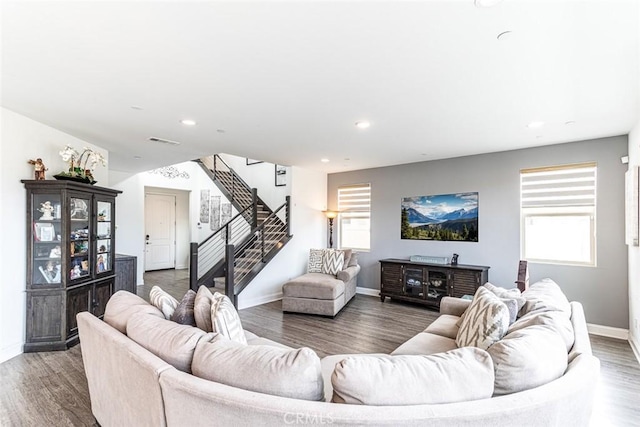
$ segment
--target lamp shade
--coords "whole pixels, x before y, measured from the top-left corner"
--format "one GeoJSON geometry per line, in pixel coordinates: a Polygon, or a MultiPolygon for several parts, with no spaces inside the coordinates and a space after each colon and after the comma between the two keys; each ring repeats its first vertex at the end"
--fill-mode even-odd
{"type": "Polygon", "coordinates": [[[325,210],[327,211],[323,211],[323,212],[327,218],[332,219],[336,218],[338,214],[338,212],[337,211],[325,210]]]}

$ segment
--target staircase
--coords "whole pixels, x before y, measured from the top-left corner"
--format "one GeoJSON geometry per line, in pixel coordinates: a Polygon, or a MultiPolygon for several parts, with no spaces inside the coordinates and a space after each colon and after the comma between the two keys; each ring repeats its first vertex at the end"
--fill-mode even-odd
{"type": "Polygon", "coordinates": [[[190,254],[190,288],[196,290],[200,285],[213,286],[214,278],[225,277],[225,293],[237,306],[237,296],[292,237],[290,233],[290,199],[287,195],[285,203],[273,211],[257,196],[257,190],[250,188],[219,156],[215,155],[196,160],[238,212],[234,217],[200,244],[192,242],[190,254]]]}

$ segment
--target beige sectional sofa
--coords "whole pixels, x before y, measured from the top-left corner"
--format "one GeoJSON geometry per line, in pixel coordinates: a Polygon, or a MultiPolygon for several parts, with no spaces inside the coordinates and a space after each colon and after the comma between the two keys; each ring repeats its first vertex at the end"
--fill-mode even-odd
{"type": "Polygon", "coordinates": [[[472,302],[451,298],[442,299],[440,317],[425,330],[397,348],[391,355],[331,355],[317,362],[311,350],[290,350],[279,344],[246,332],[247,346],[224,342],[229,361],[211,358],[220,337],[191,326],[173,325],[146,303],[127,297],[128,304],[118,304],[118,298],[108,307],[104,322],[87,312],[77,315],[83,359],[95,418],[103,427],[127,425],[146,426],[258,426],[280,426],[292,424],[454,426],[588,426],[599,370],[599,361],[592,354],[581,303],[560,301],[557,305],[545,293],[550,283],[533,284],[518,318],[504,337],[485,350],[469,347],[458,349],[456,343],[462,316],[472,302]],[[280,349],[287,358],[279,367],[307,363],[308,369],[277,379],[261,375],[259,358],[249,365],[238,365],[238,353],[261,353],[263,346],[280,349]],[[247,387],[236,387],[201,377],[220,374],[225,382],[246,381],[247,387]],[[530,377],[549,375],[549,363],[557,378],[532,386],[530,377]],[[276,395],[284,390],[294,393],[305,387],[305,399],[276,395]],[[558,354],[558,346],[565,348],[563,360],[557,361],[547,353],[558,354]],[[436,402],[441,397],[450,403],[406,404],[427,399],[436,402]],[[539,336],[528,342],[524,331],[539,336]],[[546,335],[552,344],[544,345],[546,335]],[[387,397],[394,404],[385,404],[387,397]],[[510,387],[521,391],[509,392],[510,387]]]}

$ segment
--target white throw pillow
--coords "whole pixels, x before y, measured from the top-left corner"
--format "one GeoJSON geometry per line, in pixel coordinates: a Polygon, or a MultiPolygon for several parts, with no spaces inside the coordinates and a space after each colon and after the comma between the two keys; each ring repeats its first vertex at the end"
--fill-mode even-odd
{"type": "Polygon", "coordinates": [[[493,364],[487,352],[478,348],[468,347],[431,355],[365,356],[349,357],[336,364],[331,379],[334,392],[332,402],[341,403],[379,406],[398,405],[441,404],[490,398],[493,392],[494,374],[493,364]]]}
{"type": "Polygon", "coordinates": [[[216,332],[235,342],[246,345],[247,343],[238,313],[229,298],[223,294],[217,292],[214,293],[211,305],[211,319],[213,332],[216,332]]]}
{"type": "Polygon", "coordinates": [[[169,320],[179,303],[179,301],[163,290],[158,286],[153,286],[150,292],[149,296],[151,304],[161,310],[165,318],[165,319],[169,320]]]}
{"type": "Polygon", "coordinates": [[[322,271],[323,249],[310,249],[309,256],[308,264],[307,273],[321,273],[322,271]]]}
{"type": "Polygon", "coordinates": [[[324,399],[324,387],[319,356],[310,348],[285,349],[269,345],[242,345],[218,335],[210,342],[201,340],[196,347],[193,358],[192,369],[194,375],[209,380],[255,392],[297,399],[319,401],[324,399]]]}
{"type": "Polygon", "coordinates": [[[471,346],[480,348],[485,350],[494,343],[500,340],[507,332],[509,325],[509,311],[506,305],[497,296],[487,289],[479,286],[470,305],[466,311],[456,338],[456,343],[458,347],[462,347],[471,346]]]}
{"type": "Polygon", "coordinates": [[[326,249],[323,254],[322,263],[322,270],[321,272],[325,274],[336,275],[343,269],[344,261],[344,255],[343,251],[339,250],[331,249],[326,249]]]}

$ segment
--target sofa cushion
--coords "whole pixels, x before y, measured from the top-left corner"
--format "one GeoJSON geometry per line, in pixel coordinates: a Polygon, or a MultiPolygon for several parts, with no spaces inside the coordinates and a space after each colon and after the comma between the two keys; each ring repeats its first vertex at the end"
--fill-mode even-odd
{"type": "Polygon", "coordinates": [[[558,334],[549,327],[536,325],[512,332],[493,345],[487,350],[493,361],[495,372],[495,384],[494,395],[504,395],[534,388],[552,381],[562,376],[566,370],[568,357],[565,344],[558,334]]]}
{"type": "Polygon", "coordinates": [[[351,256],[348,263],[347,267],[351,267],[358,266],[358,253],[356,252],[352,252],[351,256]]]}
{"type": "Polygon", "coordinates": [[[557,311],[548,311],[546,312],[535,312],[529,313],[519,319],[509,327],[508,334],[510,333],[530,326],[539,325],[547,326],[558,333],[565,343],[567,351],[568,353],[570,351],[574,343],[575,337],[574,330],[570,319],[564,313],[557,311]]]}
{"type": "Polygon", "coordinates": [[[327,300],[334,300],[339,296],[344,294],[345,287],[344,282],[326,274],[320,273],[308,273],[291,280],[283,285],[283,296],[295,298],[303,298],[327,300]]]}
{"type": "Polygon", "coordinates": [[[357,357],[349,357],[337,363],[331,378],[333,393],[332,402],[341,403],[380,406],[389,405],[409,405],[450,403],[488,398],[492,396],[494,377],[493,364],[487,352],[476,348],[469,347],[427,356],[415,355],[357,357]]]}
{"type": "Polygon", "coordinates": [[[194,315],[197,327],[207,332],[212,332],[213,330],[211,315],[211,306],[213,299],[213,295],[209,289],[206,286],[202,285],[198,289],[194,302],[194,315]]]}
{"type": "Polygon", "coordinates": [[[351,257],[353,252],[352,249],[344,249],[340,251],[342,251],[344,255],[343,260],[343,270],[347,268],[348,268],[351,257]]]}
{"type": "Polygon", "coordinates": [[[526,300],[525,304],[520,311],[519,315],[523,316],[528,313],[534,312],[553,311],[561,311],[570,317],[571,313],[571,308],[568,300],[558,285],[551,279],[547,278],[537,282],[530,286],[526,291],[522,293],[526,300]]]}
{"type": "Polygon", "coordinates": [[[188,325],[192,326],[196,326],[196,323],[194,313],[194,306],[196,294],[193,290],[189,289],[182,299],[179,303],[172,315],[170,320],[180,324],[188,325]]]}
{"type": "Polygon", "coordinates": [[[320,360],[315,352],[308,348],[304,348],[288,350],[268,345],[255,345],[245,346],[232,341],[222,336],[218,335],[209,342],[202,340],[196,348],[192,367],[194,375],[213,381],[251,391],[290,398],[318,401],[323,399],[323,383],[320,360]]]}
{"type": "Polygon", "coordinates": [[[129,338],[176,368],[184,372],[190,373],[193,356],[196,345],[202,338],[212,339],[214,334],[209,334],[198,328],[186,325],[181,325],[177,323],[145,313],[139,313],[132,316],[127,325],[127,334],[129,338]]]}
{"type": "Polygon", "coordinates": [[[433,322],[425,329],[425,331],[433,334],[438,335],[452,339],[456,338],[459,328],[458,323],[459,317],[457,316],[442,314],[433,322]]]}
{"type": "Polygon", "coordinates": [[[244,345],[248,344],[247,343],[238,313],[230,300],[226,295],[216,292],[213,296],[213,300],[211,306],[211,318],[213,331],[222,335],[229,339],[244,345]]]}
{"type": "Polygon", "coordinates": [[[164,319],[163,313],[157,308],[146,301],[142,298],[128,291],[120,290],[111,296],[106,305],[103,319],[109,325],[126,335],[126,330],[127,324],[131,316],[140,312],[149,314],[164,319]]]}
{"type": "Polygon", "coordinates": [[[151,290],[149,295],[150,303],[154,306],[161,310],[165,318],[166,319],[170,319],[172,315],[179,303],[179,301],[169,294],[163,290],[158,286],[153,286],[151,290]]]}
{"type": "Polygon", "coordinates": [[[344,253],[340,250],[328,249],[323,252],[322,263],[322,268],[321,272],[325,274],[329,274],[335,276],[343,269],[344,261],[344,253]]]}
{"type": "Polygon", "coordinates": [[[454,339],[449,338],[427,332],[421,332],[411,338],[394,350],[391,354],[394,355],[427,355],[444,352],[458,348],[454,339]]]}
{"type": "Polygon", "coordinates": [[[322,273],[322,265],[323,255],[324,249],[310,249],[308,262],[307,273],[322,273]]]}
{"type": "Polygon", "coordinates": [[[355,266],[353,267],[348,267],[339,272],[338,273],[336,277],[345,283],[347,283],[355,277],[357,276],[360,271],[360,266],[355,266]]]}
{"type": "Polygon", "coordinates": [[[476,292],[472,301],[466,312],[456,338],[456,343],[459,347],[474,346],[482,349],[486,349],[505,335],[509,325],[509,313],[507,307],[497,296],[487,289],[483,287],[479,287],[476,292]]]}

